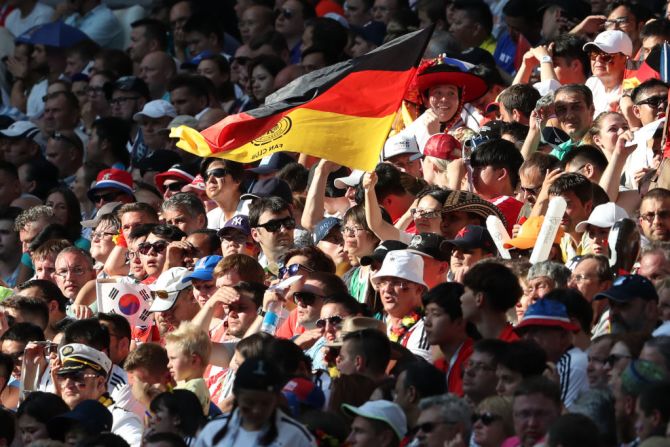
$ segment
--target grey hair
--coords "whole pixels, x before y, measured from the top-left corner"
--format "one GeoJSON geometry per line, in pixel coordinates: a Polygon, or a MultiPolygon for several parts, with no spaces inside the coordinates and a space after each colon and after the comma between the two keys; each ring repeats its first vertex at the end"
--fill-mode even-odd
{"type": "Polygon", "coordinates": [[[565,265],[551,261],[544,261],[532,265],[528,271],[527,280],[531,280],[538,277],[550,277],[554,282],[556,288],[566,288],[569,279],[571,275],[571,271],[565,265]]]}
{"type": "Polygon", "coordinates": [[[92,269],[96,261],[95,261],[88,251],[87,251],[75,246],[70,246],[65,248],[57,255],[56,260],[62,256],[62,255],[70,253],[77,254],[84,257],[89,264],[92,269]]]}
{"type": "Polygon", "coordinates": [[[658,365],[670,372],[670,336],[658,336],[650,339],[645,342],[644,346],[652,348],[657,350],[659,354],[663,357],[664,365],[658,365]]]}
{"type": "Polygon", "coordinates": [[[463,424],[464,430],[464,439],[468,439],[471,428],[471,421],[472,411],[470,407],[465,401],[454,394],[449,393],[441,395],[432,396],[421,399],[418,406],[422,411],[436,406],[439,407],[440,414],[444,420],[450,423],[459,423],[463,424]]]}
{"type": "Polygon", "coordinates": [[[15,231],[22,231],[28,224],[36,222],[42,219],[46,219],[50,224],[53,219],[54,215],[53,209],[51,207],[44,205],[38,205],[22,211],[16,219],[14,227],[15,231]]]}
{"type": "Polygon", "coordinates": [[[162,211],[165,211],[173,209],[177,209],[188,214],[190,217],[194,218],[200,215],[206,215],[206,211],[203,203],[195,194],[180,192],[165,200],[162,205],[162,211]]]}
{"type": "Polygon", "coordinates": [[[640,258],[645,255],[649,254],[658,253],[662,255],[666,261],[670,260],[670,242],[660,241],[653,241],[641,251],[640,258]]]}

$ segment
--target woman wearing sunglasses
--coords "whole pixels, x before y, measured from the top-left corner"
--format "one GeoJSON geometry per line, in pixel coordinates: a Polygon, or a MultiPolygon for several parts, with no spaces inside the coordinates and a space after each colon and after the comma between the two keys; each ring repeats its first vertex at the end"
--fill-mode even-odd
{"type": "Polygon", "coordinates": [[[145,271],[148,277],[158,277],[163,270],[164,265],[166,261],[166,250],[170,242],[182,240],[187,235],[176,227],[168,225],[156,225],[151,231],[145,242],[138,244],[137,251],[145,271]]]}
{"type": "Polygon", "coordinates": [[[242,164],[234,161],[226,160],[215,158],[207,158],[202,161],[200,172],[205,182],[206,193],[209,199],[215,202],[217,206],[207,213],[208,228],[217,230],[223,227],[226,222],[231,219],[237,214],[244,214],[242,209],[243,203],[239,200],[242,193],[245,176],[245,172],[242,164]]]}
{"type": "Polygon", "coordinates": [[[497,396],[493,396],[485,399],[478,405],[472,416],[472,439],[477,446],[484,447],[497,447],[501,445],[505,439],[514,435],[514,428],[512,414],[512,404],[510,398],[497,396]]]}

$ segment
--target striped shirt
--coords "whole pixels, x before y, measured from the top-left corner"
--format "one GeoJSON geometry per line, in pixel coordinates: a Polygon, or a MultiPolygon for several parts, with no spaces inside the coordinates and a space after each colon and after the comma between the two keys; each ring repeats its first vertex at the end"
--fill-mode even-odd
{"type": "Polygon", "coordinates": [[[564,353],[559,360],[556,365],[560,381],[561,399],[566,408],[570,409],[570,407],[582,392],[589,390],[589,384],[587,374],[587,367],[588,361],[587,354],[577,347],[573,347],[564,353]]]}

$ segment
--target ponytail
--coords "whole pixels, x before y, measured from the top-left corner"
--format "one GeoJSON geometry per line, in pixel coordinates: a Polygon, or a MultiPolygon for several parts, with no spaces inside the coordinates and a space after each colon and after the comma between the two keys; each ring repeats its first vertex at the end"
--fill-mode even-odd
{"type": "Polygon", "coordinates": [[[237,401],[238,400],[234,399],[230,414],[225,424],[222,429],[217,432],[214,436],[212,440],[212,445],[218,445],[222,440],[225,436],[227,432],[229,424],[237,407],[237,401]]]}

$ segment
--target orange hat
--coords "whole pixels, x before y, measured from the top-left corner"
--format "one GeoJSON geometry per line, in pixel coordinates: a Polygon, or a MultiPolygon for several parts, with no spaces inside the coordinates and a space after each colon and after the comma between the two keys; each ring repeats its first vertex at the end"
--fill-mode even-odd
{"type": "MultiPolygon", "coordinates": [[[[514,238],[504,243],[503,245],[505,249],[520,249],[524,250],[534,247],[538,237],[544,220],[544,216],[535,216],[529,218],[522,224],[517,237],[514,238]]],[[[560,226],[554,241],[554,244],[559,244],[564,234],[564,230],[560,226]]]]}

